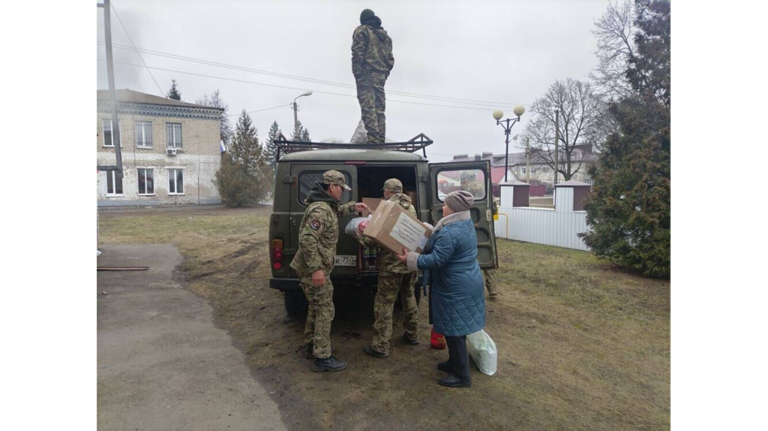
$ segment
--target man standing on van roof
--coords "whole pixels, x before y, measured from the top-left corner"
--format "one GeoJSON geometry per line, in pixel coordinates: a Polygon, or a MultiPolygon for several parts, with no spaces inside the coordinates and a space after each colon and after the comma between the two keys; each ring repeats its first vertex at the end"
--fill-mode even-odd
{"type": "Polygon", "coordinates": [[[310,359],[315,356],[313,371],[341,371],[348,365],[332,356],[330,336],[331,324],[335,314],[333,299],[333,286],[330,279],[330,274],[333,269],[338,238],[338,217],[369,210],[366,204],[352,202],[342,205],[338,204],[345,190],[352,190],[346,183],[344,175],[334,169],[324,172],[322,183],[315,183],[306,201],[307,207],[299,228],[299,248],[290,265],[298,274],[300,283],[309,305],[305,329],[306,356],[310,359]]]}
{"type": "Polygon", "coordinates": [[[394,58],[392,52],[392,41],[381,25],[381,20],[371,9],[364,9],[360,16],[360,24],[353,33],[352,56],[352,69],[357,85],[357,95],[361,109],[362,120],[366,129],[368,142],[381,144],[385,143],[385,107],[386,103],[384,89],[385,83],[394,65],[394,58]]]}
{"type": "MultiPolygon", "coordinates": [[[[387,358],[389,354],[390,341],[392,337],[393,315],[393,308],[396,301],[399,297],[403,306],[404,320],[404,332],[402,339],[405,344],[418,345],[418,307],[416,302],[414,289],[418,274],[409,271],[404,263],[400,262],[395,254],[387,250],[382,250],[377,260],[378,282],[374,306],[374,333],[372,345],[364,347],[363,351],[368,355],[379,358],[387,358]]],[[[417,214],[409,196],[403,193],[403,186],[400,180],[392,178],[385,181],[383,189],[384,198],[396,203],[406,210],[416,218],[417,214]]],[[[364,237],[360,240],[367,246],[374,246],[373,241],[364,237]]]]}

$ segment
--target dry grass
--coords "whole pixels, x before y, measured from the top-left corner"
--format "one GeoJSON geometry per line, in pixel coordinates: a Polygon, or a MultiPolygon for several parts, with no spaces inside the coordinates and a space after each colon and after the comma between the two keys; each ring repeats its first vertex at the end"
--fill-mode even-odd
{"type": "MultiPolygon", "coordinates": [[[[221,325],[228,329],[242,349],[256,376],[272,391],[289,428],[359,429],[376,428],[446,429],[446,422],[462,429],[665,429],[670,427],[670,311],[669,282],[645,279],[625,273],[587,253],[552,247],[505,241],[498,242],[502,267],[498,273],[502,298],[487,304],[488,320],[486,329],[499,347],[499,372],[492,378],[473,372],[473,387],[467,390],[448,390],[435,385],[440,373],[433,367],[446,353],[432,350],[426,345],[407,347],[394,343],[392,358],[383,361],[365,357],[359,350],[370,341],[371,310],[338,311],[332,338],[340,356],[351,364],[347,371],[332,376],[308,372],[309,362],[300,357],[303,322],[285,320],[281,295],[268,288],[267,242],[269,209],[248,210],[196,209],[102,212],[99,223],[102,243],[176,243],[184,256],[190,289],[213,302],[221,325]],[[360,332],[361,340],[348,338],[349,332],[360,332]]],[[[427,304],[421,304],[421,340],[428,339],[427,304]]],[[[398,321],[393,332],[401,330],[398,321]]]]}

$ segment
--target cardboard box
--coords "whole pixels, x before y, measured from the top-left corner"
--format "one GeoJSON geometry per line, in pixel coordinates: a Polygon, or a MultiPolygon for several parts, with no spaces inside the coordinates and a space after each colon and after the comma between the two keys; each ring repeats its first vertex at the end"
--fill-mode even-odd
{"type": "Polygon", "coordinates": [[[371,210],[370,212],[366,211],[363,211],[362,216],[365,217],[375,212],[375,211],[379,205],[383,200],[384,199],[376,198],[365,198],[365,196],[362,200],[362,203],[365,203],[371,210]]]}
{"type": "Polygon", "coordinates": [[[421,252],[425,246],[432,233],[432,229],[425,225],[397,204],[389,201],[383,201],[378,206],[363,235],[371,238],[381,246],[397,254],[402,254],[404,247],[410,251],[421,252]]]}

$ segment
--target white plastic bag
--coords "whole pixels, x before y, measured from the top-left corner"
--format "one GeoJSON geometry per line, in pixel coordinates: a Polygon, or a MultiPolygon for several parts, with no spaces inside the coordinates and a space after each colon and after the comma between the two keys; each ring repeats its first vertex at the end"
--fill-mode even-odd
{"type": "Polygon", "coordinates": [[[363,122],[361,118],[350,140],[350,143],[355,144],[363,144],[367,143],[367,131],[363,122]]]}
{"type": "Polygon", "coordinates": [[[469,354],[478,367],[481,372],[489,376],[494,374],[497,370],[497,364],[498,354],[496,346],[494,342],[484,330],[467,335],[467,346],[469,354]]]}
{"type": "Polygon", "coordinates": [[[370,215],[367,217],[360,217],[354,218],[346,225],[345,229],[345,233],[354,237],[359,238],[367,226],[370,220],[371,216],[370,215]]]}

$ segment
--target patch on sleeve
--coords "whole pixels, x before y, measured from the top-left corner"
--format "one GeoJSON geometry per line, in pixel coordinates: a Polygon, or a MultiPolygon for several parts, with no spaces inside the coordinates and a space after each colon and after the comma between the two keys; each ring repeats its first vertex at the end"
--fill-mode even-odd
{"type": "Polygon", "coordinates": [[[320,221],[318,220],[312,220],[310,223],[310,228],[313,230],[318,230],[322,225],[320,221]]]}

